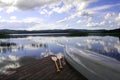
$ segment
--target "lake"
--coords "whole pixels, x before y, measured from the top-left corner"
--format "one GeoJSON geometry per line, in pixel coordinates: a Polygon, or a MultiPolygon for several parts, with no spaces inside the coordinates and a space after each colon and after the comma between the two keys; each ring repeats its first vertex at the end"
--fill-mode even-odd
{"type": "Polygon", "coordinates": [[[27,37],[18,38],[20,37],[16,38],[0,39],[0,73],[6,73],[6,70],[10,68],[17,68],[21,66],[31,62],[49,55],[54,54],[64,53],[64,47],[67,46],[71,46],[75,47],[79,49],[84,49],[92,51],[102,55],[110,57],[119,61],[120,61],[120,39],[118,37],[110,36],[94,36],[76,37],[72,37],[60,36],[56,37],[52,36],[51,37],[47,36],[25,36],[27,37]]]}

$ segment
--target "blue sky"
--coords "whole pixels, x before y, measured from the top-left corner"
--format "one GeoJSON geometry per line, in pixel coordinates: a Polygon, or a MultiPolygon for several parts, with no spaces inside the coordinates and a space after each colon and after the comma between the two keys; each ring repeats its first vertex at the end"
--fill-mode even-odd
{"type": "Polygon", "coordinates": [[[120,28],[120,0],[0,0],[0,29],[5,29],[24,30],[35,30],[62,29],[103,29],[113,29],[120,28]]]}

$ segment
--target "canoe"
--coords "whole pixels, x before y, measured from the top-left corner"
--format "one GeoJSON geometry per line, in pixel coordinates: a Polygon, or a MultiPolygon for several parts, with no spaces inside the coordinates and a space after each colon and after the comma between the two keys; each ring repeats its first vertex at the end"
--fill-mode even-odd
{"type": "Polygon", "coordinates": [[[98,53],[93,52],[88,50],[80,49],[74,47],[68,46],[70,47],[65,47],[65,55],[64,53],[65,58],[69,64],[79,72],[85,76],[87,78],[89,79],[87,80],[120,80],[120,61],[117,60],[113,58],[106,56],[103,55],[98,53]]]}

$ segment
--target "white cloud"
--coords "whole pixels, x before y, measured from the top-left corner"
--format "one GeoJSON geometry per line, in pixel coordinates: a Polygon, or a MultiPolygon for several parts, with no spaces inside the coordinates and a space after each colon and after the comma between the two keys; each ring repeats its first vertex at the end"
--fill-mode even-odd
{"type": "Polygon", "coordinates": [[[120,22],[120,12],[116,18],[116,20],[120,22]]]}
{"type": "Polygon", "coordinates": [[[12,4],[12,2],[16,1],[14,0],[0,0],[1,3],[12,4]]]}
{"type": "Polygon", "coordinates": [[[71,28],[70,25],[66,24],[68,25],[60,24],[47,24],[43,22],[40,23],[32,26],[31,25],[28,29],[27,27],[27,30],[31,30],[29,31],[34,30],[47,30],[60,29],[67,29],[71,28]],[[64,26],[64,27],[63,28],[63,26],[64,26]]]}
{"type": "Polygon", "coordinates": [[[108,13],[105,15],[105,19],[109,19],[115,16],[115,13],[108,13]]]}
{"type": "Polygon", "coordinates": [[[45,9],[39,11],[40,14],[45,14],[50,15],[54,12],[50,11],[49,11],[45,9]]]}
{"type": "Polygon", "coordinates": [[[4,8],[0,8],[0,13],[3,9],[4,8]]]}
{"type": "Polygon", "coordinates": [[[15,6],[16,6],[20,9],[24,10],[33,9],[37,7],[42,7],[46,5],[50,5],[61,1],[57,0],[33,0],[35,1],[31,0],[16,0],[15,6]],[[27,3],[26,4],[26,2],[27,2],[27,3]]]}
{"type": "Polygon", "coordinates": [[[26,30],[45,30],[50,29],[48,30],[52,29],[50,30],[55,29],[56,29],[54,24],[45,24],[41,22],[41,23],[31,26],[26,30]]]}
{"type": "Polygon", "coordinates": [[[69,19],[66,17],[64,19],[56,21],[56,23],[61,23],[69,19]]]}
{"type": "Polygon", "coordinates": [[[79,21],[75,22],[79,24],[83,22],[82,20],[78,20],[79,21]]]}
{"type": "Polygon", "coordinates": [[[88,20],[88,22],[92,21],[93,17],[89,17],[88,20]]]}
{"type": "Polygon", "coordinates": [[[15,20],[16,18],[16,16],[11,16],[10,18],[11,20],[15,20]]]}
{"type": "MultiPolygon", "coordinates": [[[[96,2],[93,0],[94,1],[91,0],[91,2],[87,1],[89,2],[85,1],[82,1],[81,5],[80,4],[78,1],[79,0],[76,0],[76,7],[79,6],[80,6],[82,7],[77,8],[75,13],[72,14],[68,17],[63,18],[62,20],[58,20],[57,23],[62,23],[66,21],[70,21],[69,20],[78,18],[81,19],[79,18],[83,19],[83,20],[79,20],[75,22],[78,24],[82,24],[83,27],[85,23],[87,25],[84,27],[92,27],[96,28],[94,27],[102,29],[103,28],[107,29],[109,27],[110,28],[114,28],[114,26],[120,27],[119,17],[116,18],[116,14],[113,12],[107,13],[105,16],[104,15],[101,15],[102,17],[104,16],[104,19],[101,19],[103,20],[96,22],[92,22],[99,17],[98,21],[100,18],[98,15],[97,17],[95,13],[98,11],[108,9],[113,7],[120,6],[119,2],[118,4],[110,5],[105,5],[101,6],[88,9],[85,8],[91,3],[96,2]],[[93,20],[94,14],[96,16],[93,20]],[[86,20],[85,22],[84,20],[85,18],[86,20]]],[[[74,5],[74,0],[73,3],[74,5]]]]}
{"type": "MultiPolygon", "coordinates": [[[[13,12],[13,11],[18,9],[23,10],[31,10],[39,7],[48,6],[55,5],[61,1],[62,0],[58,1],[60,0],[0,0],[0,8],[5,8],[6,8],[7,12],[6,10],[7,13],[13,12]]],[[[0,10],[1,12],[1,9],[0,10]]]]}
{"type": "Polygon", "coordinates": [[[90,22],[89,24],[88,22],[86,26],[89,27],[95,27],[99,25],[99,23],[90,22]]]}
{"type": "MultiPolygon", "coordinates": [[[[87,5],[85,5],[85,6],[79,9],[77,9],[79,10],[75,12],[77,13],[75,13],[70,16],[58,21],[59,22],[63,22],[68,20],[73,19],[77,17],[86,17],[90,18],[91,17],[92,18],[94,13],[97,11],[106,9],[117,6],[120,6],[120,4],[110,5],[105,5],[93,8],[89,9],[85,9],[90,3],[95,2],[94,0],[90,2],[82,2],[87,5]]],[[[107,18],[111,16],[111,17],[115,15],[114,13],[110,13],[112,14],[108,13],[105,18],[107,18]]],[[[77,1],[76,5],[78,3],[79,4],[77,1]]],[[[80,4],[79,6],[81,6],[80,4]]]]}
{"type": "MultiPolygon", "coordinates": [[[[87,11],[84,11],[84,10],[89,4],[97,1],[98,0],[75,0],[70,2],[72,5],[72,6],[76,7],[76,12],[75,13],[70,15],[70,16],[63,19],[57,22],[63,22],[68,20],[73,19],[77,17],[91,17],[92,15],[93,14],[87,11]]],[[[66,3],[69,4],[69,1],[67,3],[67,0],[66,1],[66,3]]]]}
{"type": "Polygon", "coordinates": [[[6,11],[6,13],[11,13],[15,11],[16,10],[18,9],[15,7],[9,7],[6,11]]]}
{"type": "Polygon", "coordinates": [[[93,14],[89,13],[90,12],[80,11],[82,12],[77,12],[68,17],[66,17],[63,19],[56,22],[59,23],[67,21],[73,19],[77,17],[78,18],[82,17],[83,18],[89,18],[87,19],[92,18],[93,14]]]}
{"type": "Polygon", "coordinates": [[[2,8],[12,5],[12,3],[8,1],[14,1],[12,0],[0,0],[0,8],[2,8]]]}
{"type": "Polygon", "coordinates": [[[24,23],[40,23],[42,20],[36,17],[28,17],[22,20],[24,23]]]}
{"type": "Polygon", "coordinates": [[[52,11],[55,12],[59,13],[68,12],[72,7],[72,5],[68,4],[70,5],[64,5],[64,6],[60,8],[61,7],[54,7],[52,11]]]}
{"type": "Polygon", "coordinates": [[[98,0],[75,0],[73,4],[77,7],[77,10],[80,11],[84,9],[90,4],[96,2],[98,0]]]}
{"type": "Polygon", "coordinates": [[[87,23],[90,22],[86,19],[83,20],[81,19],[75,22],[78,24],[82,24],[82,25],[87,23]]]}
{"type": "Polygon", "coordinates": [[[52,12],[50,13],[55,12],[59,13],[68,12],[72,7],[76,7],[77,11],[79,10],[80,11],[84,9],[91,3],[95,2],[97,0],[0,0],[0,7],[3,8],[7,7],[8,8],[7,12],[9,13],[15,11],[13,10],[17,10],[17,8],[21,10],[29,10],[34,9],[40,7],[49,6],[47,7],[52,8],[52,12]],[[64,4],[62,7],[57,7],[57,5],[59,5],[62,1],[64,4]]]}
{"type": "Polygon", "coordinates": [[[6,20],[7,19],[1,19],[0,22],[2,23],[6,23],[4,22],[9,23],[39,23],[43,20],[42,19],[35,17],[27,17],[23,19],[19,20],[19,18],[18,20],[16,16],[11,16],[10,18],[6,20]]]}
{"type": "Polygon", "coordinates": [[[113,7],[120,6],[120,3],[117,4],[105,5],[100,6],[89,9],[85,9],[90,12],[94,12],[102,10],[105,10],[113,7]]]}
{"type": "Polygon", "coordinates": [[[115,20],[120,29],[120,12],[117,17],[116,16],[115,20]]]}
{"type": "Polygon", "coordinates": [[[40,14],[47,15],[45,14],[50,15],[54,13],[59,13],[60,16],[59,17],[61,16],[61,13],[65,13],[64,18],[61,20],[56,21],[56,23],[47,24],[45,23],[40,19],[36,17],[28,17],[21,20],[18,20],[15,16],[11,16],[10,19],[11,20],[7,20],[0,18],[0,24],[2,24],[2,26],[6,26],[10,24],[11,26],[19,24],[20,25],[25,27],[24,29],[32,30],[33,29],[53,29],[58,28],[63,29],[64,28],[68,28],[72,27],[70,26],[71,24],[78,25],[80,24],[85,27],[113,27],[115,26],[120,27],[120,13],[117,17],[116,14],[117,13],[109,12],[106,15],[103,11],[103,14],[99,15],[103,17],[96,16],[98,14],[95,12],[99,11],[104,10],[108,9],[113,7],[120,6],[120,4],[105,5],[92,8],[87,8],[90,4],[95,2],[98,0],[0,0],[0,11],[5,10],[6,10],[6,13],[9,13],[14,12],[14,11],[19,9],[20,10],[38,10],[40,14]],[[68,24],[68,23],[64,21],[71,21],[69,25],[68,24]],[[69,16],[65,16],[66,14],[70,15],[69,16]],[[74,8],[74,11],[70,10],[74,8]],[[65,27],[62,28],[61,25],[65,27]],[[60,4],[63,3],[62,5],[60,4]],[[68,13],[66,13],[67,11],[68,13]],[[95,16],[95,19],[94,17],[95,16]]]}
{"type": "Polygon", "coordinates": [[[117,13],[115,13],[111,12],[110,14],[110,12],[108,13],[103,17],[105,18],[101,20],[103,21],[95,22],[91,21],[87,22],[87,20],[85,24],[88,24],[85,26],[89,27],[92,27],[100,29],[111,29],[120,28],[120,18],[119,13],[117,17],[117,13]]]}
{"type": "Polygon", "coordinates": [[[16,29],[19,30],[17,29],[21,30],[25,30],[30,27],[38,24],[41,23],[42,20],[36,17],[27,17],[21,20],[17,19],[16,16],[11,16],[10,18],[6,20],[7,19],[1,19],[0,22],[0,26],[1,24],[0,29],[14,29],[12,30],[16,29]]]}
{"type": "Polygon", "coordinates": [[[24,19],[20,20],[16,20],[18,19],[14,16],[11,16],[10,19],[6,20],[4,19],[0,20],[0,25],[2,25],[0,28],[1,29],[7,29],[5,28],[10,29],[14,29],[12,30],[16,29],[19,30],[17,29],[22,30],[40,30],[55,29],[66,29],[71,28],[70,25],[66,24],[62,24],[54,23],[55,24],[51,23],[47,24],[42,21],[41,19],[34,17],[28,17],[24,19]]]}
{"type": "MultiPolygon", "coordinates": [[[[77,12],[81,12],[82,10],[86,8],[89,4],[96,1],[97,0],[60,0],[59,4],[56,6],[57,5],[50,7],[52,6],[48,6],[51,10],[52,11],[47,11],[43,9],[43,10],[39,12],[42,14],[49,14],[54,12],[59,13],[69,12],[73,7],[76,8],[77,12]],[[61,2],[63,2],[63,6],[59,7],[61,6],[57,6],[61,4],[61,2]]],[[[78,13],[78,14],[79,14],[80,13],[78,13]]]]}

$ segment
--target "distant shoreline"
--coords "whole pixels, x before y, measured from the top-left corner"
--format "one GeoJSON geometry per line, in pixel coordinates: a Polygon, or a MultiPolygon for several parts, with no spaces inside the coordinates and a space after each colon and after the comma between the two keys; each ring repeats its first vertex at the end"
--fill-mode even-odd
{"type": "Polygon", "coordinates": [[[14,38],[21,37],[34,36],[52,36],[56,37],[59,36],[57,37],[62,36],[74,37],[87,36],[115,36],[120,38],[120,37],[119,33],[85,33],[77,32],[75,33],[33,33],[27,34],[29,33],[25,34],[4,34],[0,35],[0,38],[14,38]]]}
{"type": "Polygon", "coordinates": [[[0,30],[0,38],[18,37],[33,36],[72,36],[70,37],[79,36],[108,36],[106,35],[111,36],[115,36],[120,37],[120,31],[119,33],[120,29],[110,30],[87,30],[73,29],[67,29],[65,30],[44,30],[32,31],[18,30],[0,30]]]}

